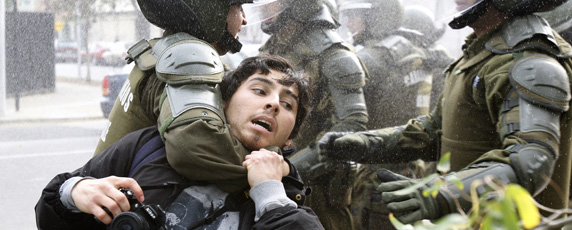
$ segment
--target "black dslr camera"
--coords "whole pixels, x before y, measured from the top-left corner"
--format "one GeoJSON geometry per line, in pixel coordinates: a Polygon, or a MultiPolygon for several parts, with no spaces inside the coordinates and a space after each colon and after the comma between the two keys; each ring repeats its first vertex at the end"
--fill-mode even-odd
{"type": "Polygon", "coordinates": [[[162,229],[166,221],[165,217],[165,213],[163,209],[158,205],[145,205],[138,201],[131,190],[127,188],[120,188],[119,190],[126,196],[129,201],[131,207],[130,211],[120,213],[120,214],[113,218],[112,223],[108,227],[108,229],[113,230],[149,230],[162,229]]]}

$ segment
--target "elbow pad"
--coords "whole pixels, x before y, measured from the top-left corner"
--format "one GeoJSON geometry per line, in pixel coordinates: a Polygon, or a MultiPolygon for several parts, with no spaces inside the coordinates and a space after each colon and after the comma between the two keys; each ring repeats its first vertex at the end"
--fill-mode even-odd
{"type": "Polygon", "coordinates": [[[555,154],[546,147],[536,144],[528,144],[523,146],[515,145],[509,151],[514,152],[509,155],[511,164],[515,171],[518,178],[519,184],[532,194],[534,196],[538,195],[549,183],[554,169],[556,158],[555,154]]]}

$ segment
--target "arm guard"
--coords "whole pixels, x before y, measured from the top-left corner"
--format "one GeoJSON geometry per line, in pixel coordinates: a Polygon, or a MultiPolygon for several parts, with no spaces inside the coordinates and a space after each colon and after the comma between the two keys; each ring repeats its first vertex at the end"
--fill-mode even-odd
{"type": "Polygon", "coordinates": [[[366,74],[364,69],[356,55],[345,49],[340,49],[322,60],[323,65],[321,69],[322,74],[329,80],[329,88],[335,108],[335,114],[338,119],[342,120],[352,115],[359,114],[368,116],[362,87],[365,85],[366,74]]]}
{"type": "Polygon", "coordinates": [[[523,146],[515,145],[508,149],[510,160],[521,185],[534,195],[540,193],[548,184],[554,169],[555,162],[559,155],[560,131],[560,115],[569,109],[570,93],[570,88],[566,71],[557,61],[545,55],[532,55],[516,60],[510,70],[509,77],[512,84],[519,96],[519,122],[515,123],[520,133],[520,137],[529,143],[523,146]]]}
{"type": "Polygon", "coordinates": [[[183,33],[177,33],[166,37],[160,40],[153,48],[153,54],[157,57],[156,72],[158,78],[167,83],[166,88],[160,102],[159,130],[164,140],[164,132],[177,127],[188,124],[200,119],[225,121],[222,105],[222,99],[220,90],[217,85],[222,81],[224,73],[224,68],[222,62],[215,49],[206,43],[187,34],[183,33]]]}

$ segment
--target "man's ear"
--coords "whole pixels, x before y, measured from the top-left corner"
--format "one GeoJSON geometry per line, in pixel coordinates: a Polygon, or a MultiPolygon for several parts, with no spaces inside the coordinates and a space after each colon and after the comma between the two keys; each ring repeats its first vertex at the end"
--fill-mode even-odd
{"type": "Polygon", "coordinates": [[[225,111],[227,106],[227,102],[225,101],[223,101],[223,111],[225,111]]]}

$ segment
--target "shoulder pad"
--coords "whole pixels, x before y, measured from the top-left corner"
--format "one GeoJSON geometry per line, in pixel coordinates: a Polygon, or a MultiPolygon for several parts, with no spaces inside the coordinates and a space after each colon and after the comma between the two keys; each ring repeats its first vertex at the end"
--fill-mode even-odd
{"type": "Polygon", "coordinates": [[[129,65],[133,60],[141,71],[146,71],[151,69],[155,67],[157,61],[155,57],[151,53],[152,45],[158,41],[154,40],[148,41],[144,39],[138,42],[127,50],[127,56],[126,60],[129,65]]]}
{"type": "Polygon", "coordinates": [[[425,57],[422,53],[417,51],[411,42],[402,36],[392,35],[375,44],[374,47],[379,48],[385,49],[389,53],[390,57],[392,61],[388,61],[387,63],[396,63],[394,64],[405,62],[409,62],[419,58],[423,59],[425,57]]]}
{"type": "Polygon", "coordinates": [[[321,73],[336,85],[342,84],[348,86],[359,87],[363,87],[365,83],[366,74],[362,64],[358,57],[352,52],[347,50],[341,49],[322,59],[321,73]]]}
{"type": "Polygon", "coordinates": [[[559,57],[571,57],[572,53],[569,48],[567,49],[563,46],[570,46],[557,39],[558,35],[554,32],[545,19],[535,15],[526,15],[528,16],[517,17],[504,24],[499,33],[493,36],[486,44],[486,48],[492,52],[498,54],[503,54],[523,51],[526,50],[540,50],[551,55],[559,57]]]}
{"type": "Polygon", "coordinates": [[[536,104],[551,109],[559,111],[567,111],[569,108],[569,102],[571,98],[569,78],[567,73],[563,66],[554,59],[546,55],[538,54],[526,56],[515,61],[512,65],[509,71],[509,77],[512,85],[523,99],[533,104],[536,104]]]}
{"type": "Polygon", "coordinates": [[[209,44],[203,41],[193,37],[185,33],[177,33],[172,35],[165,37],[158,41],[152,49],[153,54],[157,60],[156,68],[157,77],[161,80],[173,85],[192,83],[220,83],[224,72],[224,66],[216,50],[209,44]]]}
{"type": "Polygon", "coordinates": [[[297,41],[296,49],[298,52],[310,57],[317,56],[321,54],[322,52],[336,44],[340,44],[348,49],[349,45],[350,44],[346,44],[344,40],[334,30],[330,29],[323,28],[321,29],[316,29],[306,30],[306,33],[301,40],[297,41]]]}

